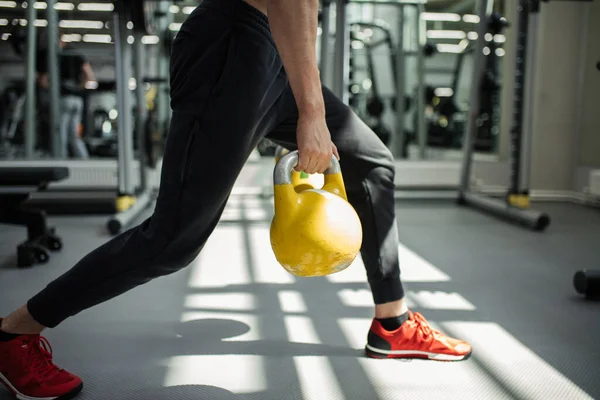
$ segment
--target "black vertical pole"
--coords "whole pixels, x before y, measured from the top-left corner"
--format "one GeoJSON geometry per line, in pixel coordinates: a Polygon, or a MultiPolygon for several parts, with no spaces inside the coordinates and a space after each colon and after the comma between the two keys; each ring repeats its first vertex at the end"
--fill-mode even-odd
{"type": "Polygon", "coordinates": [[[136,81],[136,105],[135,128],[139,162],[140,166],[140,191],[146,191],[147,187],[147,177],[146,172],[147,168],[146,149],[146,132],[147,112],[146,107],[144,75],[145,65],[145,49],[142,40],[144,33],[137,27],[134,28],[134,39],[133,52],[135,64],[134,73],[136,81]]]}
{"type": "Polygon", "coordinates": [[[512,127],[510,133],[510,183],[508,196],[520,194],[521,149],[523,132],[523,120],[525,83],[528,36],[529,20],[529,16],[531,4],[531,0],[519,0],[518,6],[516,60],[512,127]]]}
{"type": "Polygon", "coordinates": [[[37,43],[36,28],[34,23],[37,13],[34,5],[34,1],[29,1],[26,14],[28,22],[27,27],[27,57],[25,61],[26,75],[25,119],[25,137],[24,141],[25,147],[25,156],[29,159],[33,159],[36,146],[36,138],[37,124],[36,113],[37,109],[36,102],[36,77],[37,43]]]}
{"type": "Polygon", "coordinates": [[[61,106],[60,97],[60,74],[59,51],[58,13],[55,8],[56,0],[47,0],[47,27],[48,43],[47,55],[49,88],[49,93],[50,129],[49,133],[51,140],[52,156],[60,159],[68,158],[68,135],[63,138],[60,129],[61,106]]]}

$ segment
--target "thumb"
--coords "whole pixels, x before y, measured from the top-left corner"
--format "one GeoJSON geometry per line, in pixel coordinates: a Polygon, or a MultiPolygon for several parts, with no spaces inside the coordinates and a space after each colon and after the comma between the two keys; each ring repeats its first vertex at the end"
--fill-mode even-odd
{"type": "Polygon", "coordinates": [[[337,147],[332,142],[332,152],[335,156],[338,159],[336,160],[340,160],[340,158],[337,147]]]}
{"type": "Polygon", "coordinates": [[[307,168],[308,164],[308,156],[306,156],[304,152],[300,153],[299,151],[298,153],[298,162],[295,168],[294,168],[297,172],[301,172],[305,170],[307,168]]]}

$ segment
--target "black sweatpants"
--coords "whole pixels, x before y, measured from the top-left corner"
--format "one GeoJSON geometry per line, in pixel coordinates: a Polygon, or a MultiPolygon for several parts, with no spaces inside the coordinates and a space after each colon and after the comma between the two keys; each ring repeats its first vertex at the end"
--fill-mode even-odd
{"type": "MultiPolygon", "coordinates": [[[[140,225],[123,233],[91,252],[70,270],[51,283],[28,302],[28,310],[38,322],[48,327],[54,327],[67,318],[158,277],[173,273],[189,265],[197,256],[218,223],[235,181],[252,151],[264,136],[290,149],[296,146],[297,109],[287,77],[270,32],[267,17],[241,0],[205,0],[186,20],[173,44],[171,59],[171,104],[173,115],[165,150],[159,195],[153,215],[140,225]]],[[[328,90],[323,88],[327,124],[340,155],[340,162],[349,200],[361,219],[364,237],[361,252],[375,304],[394,301],[403,297],[398,260],[398,243],[394,199],[394,162],[391,153],[375,134],[345,105],[328,90]]]]}

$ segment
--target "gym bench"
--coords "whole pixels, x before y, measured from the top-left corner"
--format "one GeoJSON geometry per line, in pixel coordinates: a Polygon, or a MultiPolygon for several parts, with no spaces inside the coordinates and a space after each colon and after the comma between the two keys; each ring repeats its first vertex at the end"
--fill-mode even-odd
{"type": "Polygon", "coordinates": [[[50,251],[56,251],[62,248],[61,238],[56,235],[54,228],[47,227],[46,213],[42,210],[24,205],[32,192],[39,191],[46,189],[49,183],[59,181],[68,177],[69,173],[68,169],[64,167],[0,167],[0,224],[11,224],[27,227],[27,240],[17,246],[17,267],[28,267],[38,263],[46,263],[50,257],[50,251]]]}

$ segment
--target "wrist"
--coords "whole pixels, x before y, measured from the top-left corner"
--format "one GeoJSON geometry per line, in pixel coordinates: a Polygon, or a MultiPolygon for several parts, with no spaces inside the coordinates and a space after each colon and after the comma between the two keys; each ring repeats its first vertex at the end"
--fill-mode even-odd
{"type": "Polygon", "coordinates": [[[325,107],[323,101],[316,101],[313,102],[298,103],[297,108],[298,106],[299,119],[307,118],[311,119],[320,118],[325,118],[325,107]]]}

